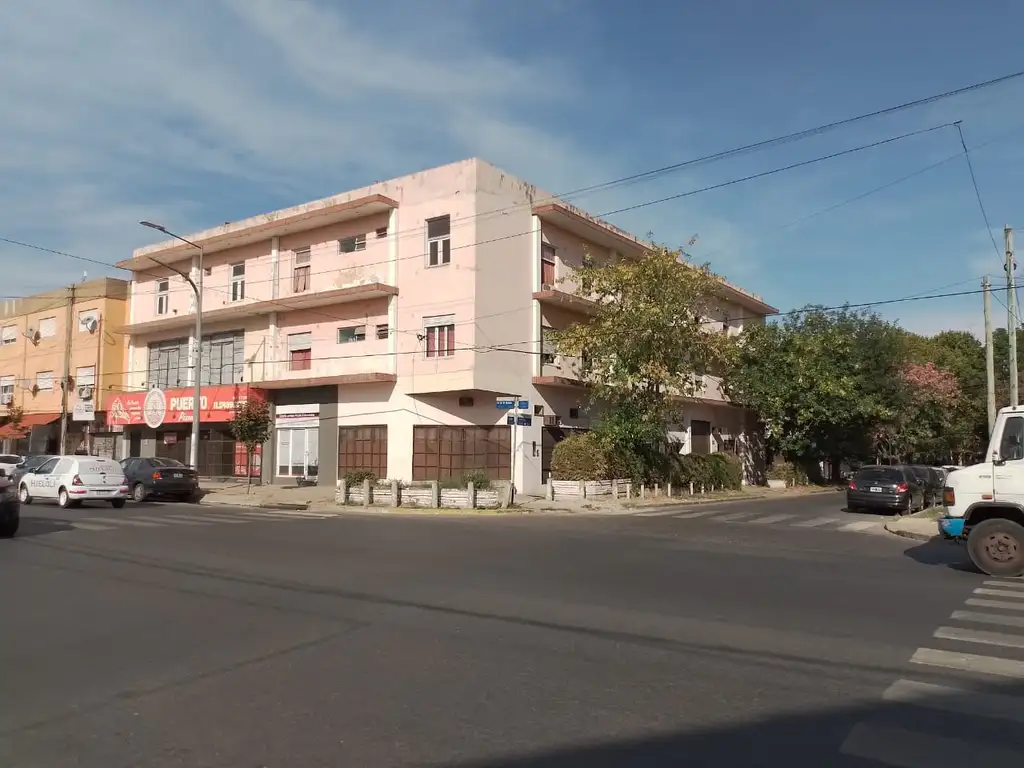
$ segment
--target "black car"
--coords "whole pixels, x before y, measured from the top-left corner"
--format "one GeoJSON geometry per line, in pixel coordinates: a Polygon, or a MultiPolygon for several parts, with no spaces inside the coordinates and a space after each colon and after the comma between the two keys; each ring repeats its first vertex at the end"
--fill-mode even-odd
{"type": "Polygon", "coordinates": [[[944,483],[944,475],[932,467],[921,465],[912,465],[908,467],[920,484],[924,487],[925,493],[925,507],[931,507],[940,503],[942,499],[944,483]]]}
{"type": "Polygon", "coordinates": [[[6,477],[6,471],[0,468],[0,508],[0,538],[11,538],[15,536],[20,523],[20,504],[16,490],[17,486],[6,477]]]}
{"type": "Polygon", "coordinates": [[[182,501],[193,501],[198,498],[199,490],[198,478],[196,472],[175,459],[155,457],[141,458],[126,458],[120,462],[135,501],[140,502],[150,497],[170,498],[182,501]]]}
{"type": "Polygon", "coordinates": [[[918,480],[909,467],[901,465],[888,466],[876,465],[861,468],[850,481],[847,490],[847,511],[854,512],[864,509],[882,509],[891,510],[899,514],[916,511],[923,508],[925,503],[925,489],[923,484],[918,480]]]}

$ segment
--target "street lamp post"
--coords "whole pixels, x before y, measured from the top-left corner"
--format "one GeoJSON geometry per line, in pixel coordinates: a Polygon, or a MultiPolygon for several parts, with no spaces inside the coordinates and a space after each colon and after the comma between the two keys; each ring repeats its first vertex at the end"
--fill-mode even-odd
{"type": "Polygon", "coordinates": [[[192,469],[198,473],[199,443],[201,416],[201,364],[202,318],[203,305],[202,300],[204,248],[199,245],[168,230],[163,226],[147,221],[141,221],[140,225],[157,230],[198,250],[198,266],[197,273],[198,283],[186,273],[151,257],[153,261],[178,274],[186,280],[194,292],[196,305],[195,344],[193,367],[194,390],[192,436],[190,452],[190,462],[192,469]]]}

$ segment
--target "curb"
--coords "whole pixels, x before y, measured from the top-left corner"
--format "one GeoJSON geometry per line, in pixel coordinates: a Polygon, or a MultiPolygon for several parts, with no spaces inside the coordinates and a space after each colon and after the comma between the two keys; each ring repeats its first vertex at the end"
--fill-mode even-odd
{"type": "Polygon", "coordinates": [[[887,532],[896,536],[913,540],[922,541],[930,541],[938,537],[936,535],[929,535],[912,531],[896,530],[889,528],[888,522],[884,527],[887,532]]]}
{"type": "Polygon", "coordinates": [[[244,507],[258,509],[290,511],[306,511],[310,507],[309,503],[250,503],[226,501],[214,501],[200,500],[199,506],[213,506],[244,507]]]}

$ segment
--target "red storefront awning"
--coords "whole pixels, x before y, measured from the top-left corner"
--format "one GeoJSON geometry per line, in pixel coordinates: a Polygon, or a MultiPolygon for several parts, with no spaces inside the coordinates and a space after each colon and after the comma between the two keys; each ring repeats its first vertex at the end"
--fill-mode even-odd
{"type": "Polygon", "coordinates": [[[9,424],[0,427],[0,439],[18,439],[26,437],[33,427],[47,425],[52,423],[60,418],[60,413],[30,413],[23,415],[20,421],[17,425],[9,424]]]}

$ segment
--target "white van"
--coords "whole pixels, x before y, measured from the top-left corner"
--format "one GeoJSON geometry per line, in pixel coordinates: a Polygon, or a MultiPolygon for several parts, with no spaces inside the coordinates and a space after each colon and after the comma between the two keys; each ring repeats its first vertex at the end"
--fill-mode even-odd
{"type": "Polygon", "coordinates": [[[60,507],[76,506],[83,501],[108,501],[116,508],[124,507],[130,491],[120,464],[113,459],[75,455],[52,457],[35,469],[19,478],[18,495],[22,504],[29,504],[36,500],[56,500],[60,507]]]}

